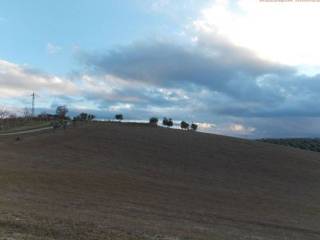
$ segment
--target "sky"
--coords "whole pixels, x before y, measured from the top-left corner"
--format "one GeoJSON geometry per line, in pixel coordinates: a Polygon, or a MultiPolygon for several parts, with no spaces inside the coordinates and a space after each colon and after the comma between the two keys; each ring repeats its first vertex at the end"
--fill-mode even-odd
{"type": "Polygon", "coordinates": [[[37,112],[54,112],[58,105],[67,105],[71,115],[84,111],[95,114],[99,118],[111,118],[117,113],[122,113],[126,119],[148,119],[153,116],[160,118],[166,117],[198,123],[201,131],[247,138],[288,137],[320,137],[320,53],[318,46],[320,39],[318,24],[320,20],[320,2],[292,0],[288,1],[230,0],[91,0],[66,1],[32,0],[28,1],[14,0],[0,0],[0,108],[22,114],[24,107],[31,108],[31,92],[37,93],[36,102],[37,112]]]}

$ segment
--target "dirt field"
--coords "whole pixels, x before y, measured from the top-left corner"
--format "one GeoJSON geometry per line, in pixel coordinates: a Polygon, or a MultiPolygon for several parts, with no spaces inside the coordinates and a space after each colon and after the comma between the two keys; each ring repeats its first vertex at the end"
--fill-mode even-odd
{"type": "Polygon", "coordinates": [[[271,144],[206,134],[161,128],[154,128],[142,125],[114,123],[97,123],[90,126],[77,127],[72,129],[37,133],[22,136],[20,141],[15,141],[15,136],[0,137],[0,239],[67,239],[162,240],[203,239],[218,240],[231,239],[284,240],[320,239],[320,154],[271,144]]]}

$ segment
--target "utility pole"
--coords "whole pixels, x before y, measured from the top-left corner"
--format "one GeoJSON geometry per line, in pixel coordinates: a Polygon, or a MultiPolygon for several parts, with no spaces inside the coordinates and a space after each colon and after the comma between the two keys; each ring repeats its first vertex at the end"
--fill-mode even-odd
{"type": "Polygon", "coordinates": [[[35,100],[36,94],[33,92],[31,96],[32,96],[32,117],[34,117],[35,109],[35,100]]]}

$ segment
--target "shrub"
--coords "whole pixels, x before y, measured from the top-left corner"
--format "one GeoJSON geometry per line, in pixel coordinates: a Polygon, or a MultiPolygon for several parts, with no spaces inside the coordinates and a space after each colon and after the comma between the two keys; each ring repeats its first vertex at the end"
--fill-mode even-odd
{"type": "Polygon", "coordinates": [[[121,114],[116,114],[115,117],[115,119],[120,121],[123,120],[123,115],[121,114]]]}
{"type": "Polygon", "coordinates": [[[168,127],[172,127],[173,125],[173,121],[170,117],[169,119],[165,117],[164,119],[163,117],[163,125],[168,127]]]}
{"type": "Polygon", "coordinates": [[[92,120],[96,118],[96,116],[92,114],[89,114],[88,116],[88,120],[92,120]]]}
{"type": "Polygon", "coordinates": [[[197,130],[198,126],[197,124],[193,123],[191,125],[191,129],[195,131],[197,130]]]}
{"type": "Polygon", "coordinates": [[[149,119],[149,123],[152,125],[157,126],[158,122],[158,118],[154,117],[152,117],[149,119]]]}
{"type": "Polygon", "coordinates": [[[84,121],[88,120],[88,114],[86,113],[80,113],[79,115],[79,119],[82,121],[84,121]]]}
{"type": "Polygon", "coordinates": [[[165,117],[164,116],[162,123],[164,126],[167,126],[168,122],[168,119],[165,117]]]}
{"type": "Polygon", "coordinates": [[[56,110],[56,115],[61,119],[65,119],[66,115],[68,112],[68,108],[64,105],[62,106],[58,106],[56,110]]]}
{"type": "Polygon", "coordinates": [[[94,119],[95,117],[94,115],[83,112],[81,113],[77,116],[72,119],[75,121],[90,121],[94,119]]]}
{"type": "Polygon", "coordinates": [[[187,122],[183,121],[181,121],[180,125],[181,129],[189,129],[189,124],[187,122]]]}

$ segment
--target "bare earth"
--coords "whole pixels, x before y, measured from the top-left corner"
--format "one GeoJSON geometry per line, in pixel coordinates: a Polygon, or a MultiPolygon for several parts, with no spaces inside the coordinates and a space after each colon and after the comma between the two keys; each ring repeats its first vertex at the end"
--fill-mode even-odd
{"type": "Polygon", "coordinates": [[[15,141],[15,136],[0,136],[0,239],[70,239],[161,240],[204,239],[217,240],[232,239],[283,240],[320,239],[320,154],[281,146],[214,135],[161,128],[154,128],[136,124],[97,123],[65,130],[39,132],[21,136],[21,141],[15,141]]]}

